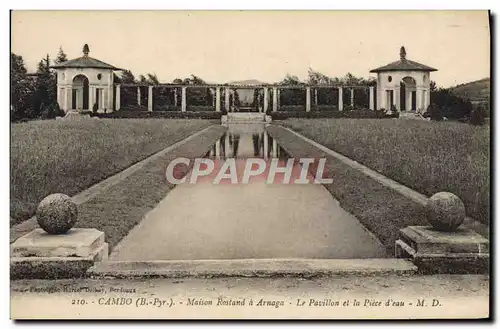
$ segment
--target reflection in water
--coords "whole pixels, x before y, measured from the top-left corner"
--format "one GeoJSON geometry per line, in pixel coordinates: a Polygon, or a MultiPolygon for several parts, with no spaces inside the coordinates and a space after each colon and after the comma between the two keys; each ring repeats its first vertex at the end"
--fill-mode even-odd
{"type": "Polygon", "coordinates": [[[232,158],[247,158],[254,157],[267,159],[272,158],[286,158],[286,152],[278,145],[277,141],[270,137],[265,131],[263,126],[259,129],[255,127],[251,127],[250,129],[245,129],[243,125],[237,125],[240,126],[237,128],[230,126],[226,133],[217,141],[206,155],[206,157],[221,159],[232,158]]]}
{"type": "Polygon", "coordinates": [[[254,156],[257,157],[259,156],[260,144],[260,135],[255,133],[252,135],[254,150],[254,156]]]}

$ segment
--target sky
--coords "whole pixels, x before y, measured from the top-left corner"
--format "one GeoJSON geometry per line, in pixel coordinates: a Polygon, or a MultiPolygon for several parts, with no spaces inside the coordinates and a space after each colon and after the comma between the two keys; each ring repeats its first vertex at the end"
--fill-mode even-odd
{"type": "Polygon", "coordinates": [[[287,73],[305,79],[310,68],[332,77],[340,77],[349,72],[360,77],[376,76],[369,70],[398,60],[400,47],[405,46],[408,59],[436,68],[431,77],[439,86],[447,87],[490,76],[490,31],[487,11],[13,11],[11,18],[11,51],[23,57],[29,71],[35,71],[37,63],[48,53],[54,59],[61,45],[69,59],[81,56],[84,43],[90,46],[90,56],[118,67],[131,70],[135,75],[155,73],[163,83],[194,74],[208,82],[221,83],[238,80],[254,79],[269,83],[281,80],[287,73]]]}

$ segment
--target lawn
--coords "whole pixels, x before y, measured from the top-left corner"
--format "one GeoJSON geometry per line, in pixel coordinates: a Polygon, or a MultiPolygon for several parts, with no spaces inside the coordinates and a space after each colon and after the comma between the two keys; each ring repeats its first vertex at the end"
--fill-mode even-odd
{"type": "Polygon", "coordinates": [[[467,124],[454,122],[433,122],[413,120],[379,119],[288,119],[282,124],[328,147],[428,196],[440,191],[449,191],[456,194],[464,201],[468,216],[487,224],[490,218],[490,125],[478,127],[467,124]]]}
{"type": "Polygon", "coordinates": [[[39,201],[49,194],[58,192],[73,195],[145,158],[214,123],[207,120],[165,119],[105,119],[95,120],[74,121],[58,120],[36,121],[11,125],[11,171],[10,175],[11,211],[11,225],[27,219],[33,215],[39,201]]]}

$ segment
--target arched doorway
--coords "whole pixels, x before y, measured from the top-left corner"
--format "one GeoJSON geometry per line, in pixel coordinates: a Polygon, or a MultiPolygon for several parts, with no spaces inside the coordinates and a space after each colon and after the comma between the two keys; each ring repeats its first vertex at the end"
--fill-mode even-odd
{"type": "Polygon", "coordinates": [[[407,76],[401,80],[400,85],[400,92],[401,90],[400,99],[400,107],[401,111],[416,111],[416,82],[414,78],[407,76]]]}
{"type": "Polygon", "coordinates": [[[72,85],[72,109],[85,110],[89,110],[89,81],[87,77],[83,74],[79,74],[73,78],[72,85]]]}

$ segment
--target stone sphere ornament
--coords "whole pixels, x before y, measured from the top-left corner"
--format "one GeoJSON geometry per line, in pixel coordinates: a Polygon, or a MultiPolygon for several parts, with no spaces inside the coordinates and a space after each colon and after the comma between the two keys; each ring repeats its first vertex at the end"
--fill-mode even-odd
{"type": "Polygon", "coordinates": [[[430,197],[426,206],[428,222],[433,226],[433,228],[439,231],[447,231],[449,232],[454,231],[465,221],[465,208],[464,204],[460,198],[454,194],[449,192],[439,192],[430,197]]]}
{"type": "Polygon", "coordinates": [[[57,193],[56,194],[52,194],[43,199],[37,207],[36,214],[37,221],[40,227],[49,234],[63,234],[69,231],[76,223],[78,214],[77,206],[68,195],[57,193]]]}

